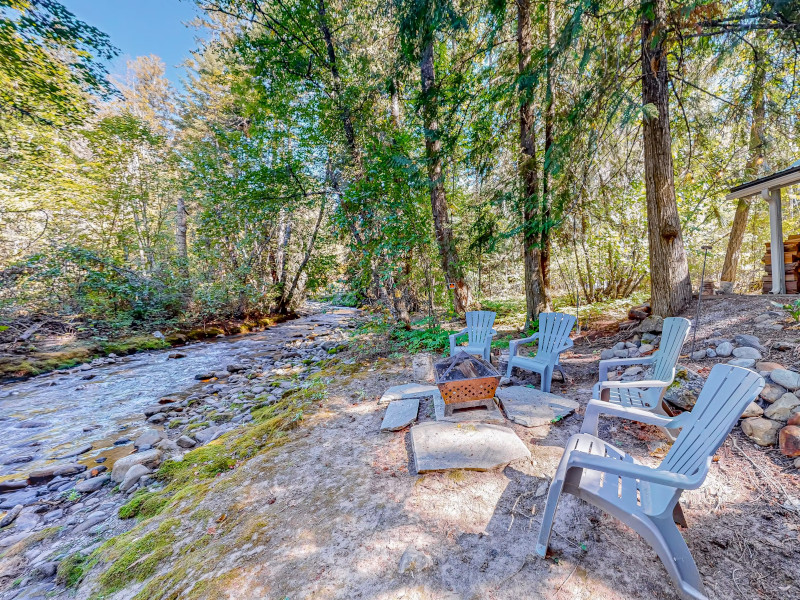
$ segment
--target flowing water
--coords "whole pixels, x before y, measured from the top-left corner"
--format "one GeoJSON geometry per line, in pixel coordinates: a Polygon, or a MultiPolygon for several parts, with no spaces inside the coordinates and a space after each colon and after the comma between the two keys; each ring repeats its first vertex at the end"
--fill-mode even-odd
{"type": "Polygon", "coordinates": [[[311,316],[280,324],[265,331],[187,345],[179,349],[186,358],[168,359],[171,349],[142,353],[118,359],[116,363],[97,366],[88,371],[72,370],[69,374],[54,373],[0,386],[0,480],[24,478],[28,473],[91,443],[92,450],[65,462],[77,461],[93,467],[97,458],[106,457],[109,465],[116,459],[133,451],[132,442],[125,443],[124,438],[134,440],[143,430],[154,427],[143,419],[142,409],[164,396],[184,393],[199,383],[194,376],[200,373],[223,369],[242,355],[253,355],[273,344],[280,344],[317,326],[335,326],[341,317],[336,311],[323,315],[311,316]],[[83,379],[88,373],[95,376],[89,380],[83,379]]]}

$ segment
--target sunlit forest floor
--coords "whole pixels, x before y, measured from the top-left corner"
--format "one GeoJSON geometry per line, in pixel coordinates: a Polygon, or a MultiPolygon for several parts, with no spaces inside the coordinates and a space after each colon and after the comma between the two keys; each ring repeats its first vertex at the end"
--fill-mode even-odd
{"type": "MultiPolygon", "coordinates": [[[[140,524],[128,544],[147,538],[142,560],[165,538],[175,547],[156,568],[156,578],[129,585],[113,598],[222,598],[507,599],[536,598],[672,599],[678,597],[655,553],[641,538],[615,520],[568,495],[562,498],[552,542],[553,557],[544,560],[532,554],[548,484],[567,438],[581,427],[582,410],[553,426],[545,437],[507,421],[531,451],[533,459],[512,463],[502,471],[415,474],[407,432],[378,433],[385,408],[375,402],[387,387],[411,380],[411,356],[387,350],[375,335],[362,333],[342,359],[357,361],[341,367],[327,382],[327,398],[317,403],[279,448],[259,454],[234,471],[215,478],[204,493],[180,510],[169,510],[140,524]],[[431,561],[403,574],[397,569],[402,556],[410,546],[428,555],[431,561]]],[[[736,428],[719,452],[704,487],[683,495],[682,503],[690,527],[683,533],[701,572],[710,598],[791,598],[798,585],[800,516],[788,506],[800,483],[796,470],[776,451],[756,447],[736,428]]],[[[553,382],[553,392],[578,400],[583,405],[588,401],[599,351],[616,340],[606,338],[579,344],[564,361],[569,380],[553,382]]],[[[665,439],[652,427],[606,420],[600,434],[652,466],[663,456],[665,439]]],[[[698,337],[720,328],[750,332],[748,323],[768,302],[762,297],[716,300],[708,304],[698,337]]],[[[78,588],[77,598],[88,598],[101,589],[97,578],[105,567],[100,562],[78,588]]],[[[432,418],[424,408],[419,420],[432,418]]]]}

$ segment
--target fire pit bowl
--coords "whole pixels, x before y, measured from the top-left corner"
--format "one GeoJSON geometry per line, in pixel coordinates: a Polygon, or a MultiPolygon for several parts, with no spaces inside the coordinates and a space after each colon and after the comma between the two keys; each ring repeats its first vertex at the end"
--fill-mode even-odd
{"type": "Polygon", "coordinates": [[[442,396],[445,406],[445,415],[452,415],[454,410],[467,408],[484,407],[490,410],[494,409],[494,396],[501,377],[499,372],[489,363],[464,351],[460,351],[454,356],[436,363],[434,367],[436,378],[436,384],[442,396]]]}

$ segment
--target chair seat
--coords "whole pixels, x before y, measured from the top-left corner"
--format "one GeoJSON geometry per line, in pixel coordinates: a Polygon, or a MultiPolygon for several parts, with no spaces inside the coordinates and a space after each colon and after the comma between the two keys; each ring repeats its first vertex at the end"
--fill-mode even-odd
{"type": "MultiPolygon", "coordinates": [[[[651,410],[656,407],[660,398],[660,393],[653,394],[651,389],[635,388],[610,388],[608,402],[626,407],[640,408],[647,410],[651,410]]],[[[600,400],[600,393],[599,384],[594,386],[592,398],[600,400]]]]}
{"type": "Polygon", "coordinates": [[[521,368],[530,371],[539,372],[549,366],[550,362],[549,357],[545,358],[538,354],[534,357],[518,356],[514,356],[509,362],[515,367],[521,368]]]}
{"type": "MultiPolygon", "coordinates": [[[[612,506],[629,514],[656,515],[663,511],[675,490],[663,485],[588,469],[583,469],[577,488],[569,491],[579,497],[600,505],[613,514],[612,506]]],[[[596,437],[589,434],[576,434],[568,441],[567,451],[578,451],[619,460],[628,463],[636,462],[631,456],[610,445],[596,437]]]]}

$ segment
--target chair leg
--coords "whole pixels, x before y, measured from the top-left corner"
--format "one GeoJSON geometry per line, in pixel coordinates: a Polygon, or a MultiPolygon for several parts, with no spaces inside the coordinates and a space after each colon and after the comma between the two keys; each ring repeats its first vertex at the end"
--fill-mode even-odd
{"type": "Polygon", "coordinates": [[[564,473],[557,473],[551,484],[548,492],[546,505],[544,511],[543,518],[537,540],[536,553],[542,557],[546,556],[556,511],[564,485],[564,473]]]}
{"type": "Polygon", "coordinates": [[[542,371],[541,380],[541,390],[548,393],[550,392],[552,376],[552,367],[547,367],[542,371]]]}
{"type": "Polygon", "coordinates": [[[510,355],[509,360],[507,367],[506,376],[506,377],[510,379],[511,377],[513,367],[512,362],[512,358],[510,355]]]}
{"type": "Polygon", "coordinates": [[[653,547],[659,555],[678,589],[682,598],[689,600],[707,600],[702,580],[694,560],[679,530],[673,521],[673,515],[669,514],[664,517],[653,518],[652,522],[658,530],[661,543],[654,543],[653,547]]]}
{"type": "MultiPolygon", "coordinates": [[[[667,437],[673,443],[677,438],[680,432],[680,429],[670,429],[662,427],[658,427],[667,437]]],[[[670,411],[664,406],[664,400],[659,400],[657,405],[653,412],[666,416],[672,417],[673,415],[669,414],[670,411]]]]}
{"type": "Polygon", "coordinates": [[[586,407],[583,421],[581,427],[580,433],[587,433],[597,437],[598,435],[599,421],[600,411],[590,403],[586,407]]]}

